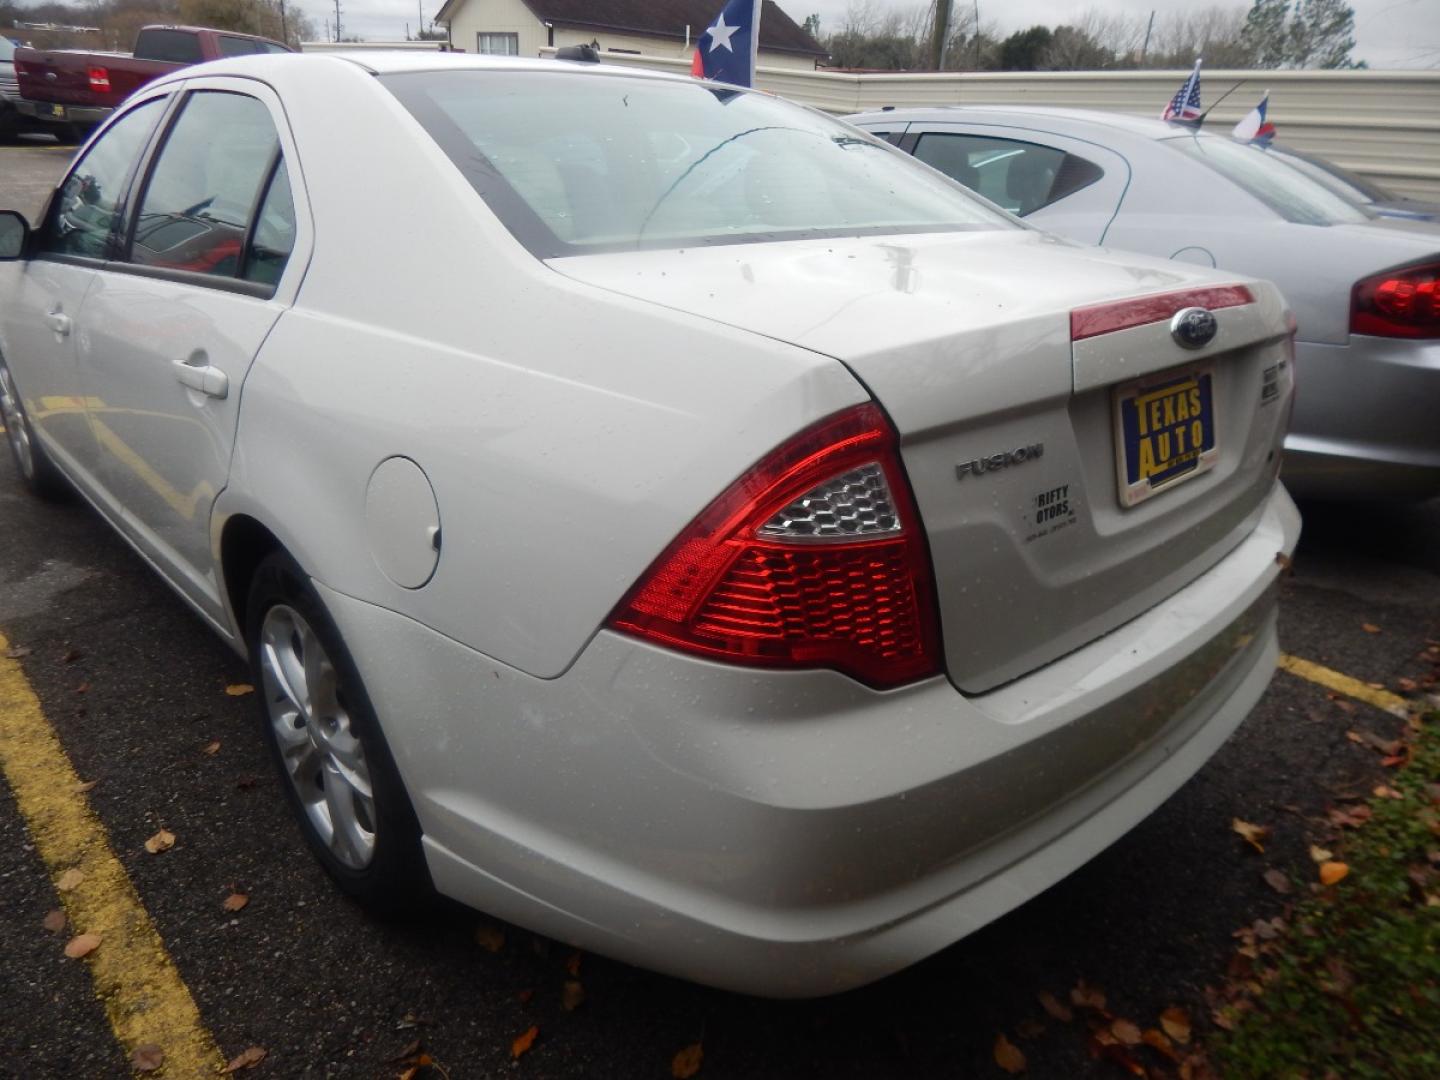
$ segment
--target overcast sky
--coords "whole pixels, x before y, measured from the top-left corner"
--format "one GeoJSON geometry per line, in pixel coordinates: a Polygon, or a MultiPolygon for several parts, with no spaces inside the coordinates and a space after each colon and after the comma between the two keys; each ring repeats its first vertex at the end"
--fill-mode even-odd
{"type": "MultiPolygon", "coordinates": [[[[1356,48],[1353,55],[1376,68],[1440,67],[1440,0],[1349,0],[1356,13],[1356,48]]],[[[1088,9],[1144,16],[1156,8],[1161,12],[1180,8],[1181,0],[1074,0],[1065,4],[1046,0],[979,0],[981,23],[995,26],[1004,34],[1036,24],[1054,25],[1088,9]]],[[[341,0],[344,31],[369,39],[403,39],[408,21],[413,32],[422,9],[426,19],[432,18],[443,0],[341,0]]],[[[782,6],[798,23],[810,12],[819,12],[824,33],[841,23],[852,0],[779,0],[782,6]]],[[[325,18],[333,18],[334,5],[323,0],[289,0],[313,19],[318,30],[323,30],[325,18]]],[[[910,10],[926,0],[870,0],[880,10],[910,10]]],[[[1186,7],[1205,7],[1218,0],[1195,0],[1186,7]]],[[[1232,6],[1248,8],[1247,0],[1239,0],[1232,6]]],[[[725,0],[715,0],[717,14],[725,0]]]]}

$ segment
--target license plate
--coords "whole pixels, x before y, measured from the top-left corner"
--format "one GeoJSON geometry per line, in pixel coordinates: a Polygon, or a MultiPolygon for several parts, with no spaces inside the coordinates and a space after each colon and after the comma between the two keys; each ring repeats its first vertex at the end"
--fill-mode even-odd
{"type": "Polygon", "coordinates": [[[53,118],[64,119],[66,115],[66,111],[63,105],[49,105],[49,116],[53,118]]]}
{"type": "Polygon", "coordinates": [[[1214,395],[1214,372],[1210,366],[1158,373],[1117,387],[1114,393],[1114,409],[1119,497],[1122,506],[1130,507],[1212,468],[1218,459],[1214,395]]]}

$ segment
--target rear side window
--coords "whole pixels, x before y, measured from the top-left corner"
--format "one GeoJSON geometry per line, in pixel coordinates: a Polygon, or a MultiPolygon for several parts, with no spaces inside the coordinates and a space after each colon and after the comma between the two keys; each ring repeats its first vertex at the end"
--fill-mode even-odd
{"type": "Polygon", "coordinates": [[[1093,162],[1062,150],[1030,142],[956,133],[928,133],[920,136],[914,151],[916,157],[1018,216],[1023,216],[1049,205],[1099,180],[1104,171],[1093,162]]]}
{"type": "Polygon", "coordinates": [[[254,223],[251,239],[241,274],[247,280],[272,285],[277,283],[293,249],[296,233],[296,220],[292,193],[284,162],[282,158],[276,160],[276,168],[254,223]]]}
{"type": "Polygon", "coordinates": [[[67,177],[55,197],[40,246],[43,251],[102,259],[112,257],[111,238],[124,208],[121,204],[131,172],[163,110],[160,106],[165,99],[156,98],[139,105],[114,122],[95,143],[67,177]]]}
{"type": "Polygon", "coordinates": [[[168,134],[153,166],[133,229],[130,261],[137,264],[232,278],[241,273],[251,223],[265,189],[280,159],[279,140],[268,110],[257,98],[221,91],[193,92],[168,134]]]}
{"type": "Polygon", "coordinates": [[[171,29],[147,29],[140,32],[137,38],[134,54],[136,58],[187,64],[201,62],[202,56],[198,36],[193,33],[171,29]]]}

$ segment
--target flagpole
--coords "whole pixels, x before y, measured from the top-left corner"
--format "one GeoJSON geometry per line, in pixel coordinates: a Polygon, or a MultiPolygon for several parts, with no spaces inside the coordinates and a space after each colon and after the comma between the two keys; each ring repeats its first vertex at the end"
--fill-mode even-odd
{"type": "Polygon", "coordinates": [[[751,48],[751,87],[755,88],[758,78],[758,54],[760,31],[760,24],[763,0],[754,0],[751,48]]]}

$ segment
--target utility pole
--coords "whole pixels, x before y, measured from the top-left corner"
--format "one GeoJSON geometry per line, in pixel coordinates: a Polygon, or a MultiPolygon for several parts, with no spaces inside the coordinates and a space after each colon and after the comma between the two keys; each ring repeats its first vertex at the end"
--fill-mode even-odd
{"type": "Polygon", "coordinates": [[[1143,67],[1148,50],[1148,45],[1151,39],[1156,12],[1153,8],[1150,14],[1145,37],[1140,56],[1139,66],[1143,67]]]}
{"type": "Polygon", "coordinates": [[[334,0],[335,14],[335,40],[338,44],[341,40],[341,17],[342,13],[341,0],[334,0]]]}
{"type": "Polygon", "coordinates": [[[279,11],[281,22],[281,40],[288,44],[288,28],[285,4],[285,0],[279,0],[279,11]]]}
{"type": "Polygon", "coordinates": [[[975,54],[974,67],[976,71],[980,71],[980,50],[981,46],[980,35],[980,21],[978,7],[978,0],[974,0],[974,34],[975,54]]]}
{"type": "Polygon", "coordinates": [[[423,33],[425,26],[423,15],[423,0],[417,0],[417,12],[419,20],[417,23],[417,39],[423,38],[423,33]]]}
{"type": "Polygon", "coordinates": [[[952,0],[935,0],[935,11],[933,23],[931,47],[931,69],[935,71],[943,71],[943,61],[951,14],[952,0]]]}

